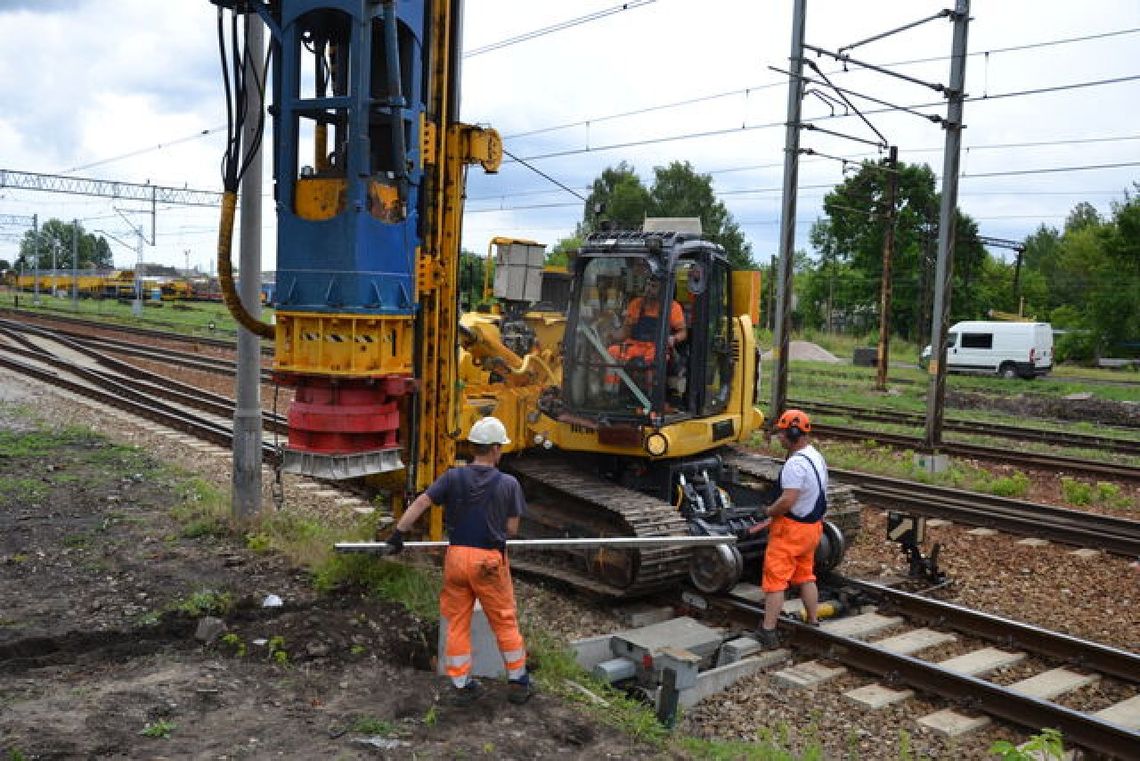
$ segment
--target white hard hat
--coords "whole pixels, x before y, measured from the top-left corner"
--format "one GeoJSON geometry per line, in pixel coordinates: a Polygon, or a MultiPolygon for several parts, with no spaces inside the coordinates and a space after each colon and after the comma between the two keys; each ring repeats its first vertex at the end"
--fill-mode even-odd
{"type": "Polygon", "coordinates": [[[494,444],[507,445],[511,443],[507,435],[506,428],[500,420],[493,416],[489,416],[477,420],[473,425],[467,438],[473,444],[488,445],[494,444]]]}

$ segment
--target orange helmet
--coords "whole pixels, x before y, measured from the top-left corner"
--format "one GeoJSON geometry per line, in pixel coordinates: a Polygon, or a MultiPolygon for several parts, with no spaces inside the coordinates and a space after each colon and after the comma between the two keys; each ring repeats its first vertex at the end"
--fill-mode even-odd
{"type": "Polygon", "coordinates": [[[776,427],[778,430],[787,431],[790,438],[794,439],[812,431],[810,417],[804,412],[798,409],[788,409],[780,415],[776,422],[776,427]]]}

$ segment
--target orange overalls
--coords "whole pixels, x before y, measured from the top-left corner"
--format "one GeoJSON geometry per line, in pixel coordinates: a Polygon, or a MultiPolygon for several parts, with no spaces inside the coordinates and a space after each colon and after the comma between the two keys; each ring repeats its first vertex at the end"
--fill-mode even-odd
{"type": "Polygon", "coordinates": [[[790,584],[796,586],[816,581],[813,567],[815,551],[823,531],[823,518],[827,509],[826,492],[815,465],[806,455],[802,455],[811,466],[820,490],[811,513],[803,518],[792,517],[788,514],[774,517],[769,528],[769,538],[764,555],[761,589],[765,592],[783,592],[790,584]]]}
{"type": "MultiPolygon", "coordinates": [[[[631,326],[628,337],[619,343],[609,346],[608,351],[612,358],[623,366],[636,359],[642,359],[650,372],[656,355],[657,326],[660,315],[660,302],[647,303],[643,297],[636,297],[630,301],[626,311],[625,324],[631,326]]],[[[680,304],[673,300],[669,315],[669,329],[675,331],[684,327],[684,313],[680,304]]],[[[605,382],[611,386],[618,383],[619,377],[613,372],[606,374],[605,382]]]]}
{"type": "MultiPolygon", "coordinates": [[[[495,636],[510,680],[521,679],[526,673],[526,650],[518,625],[512,579],[504,550],[453,544],[448,547],[445,558],[443,586],[440,596],[440,613],[448,622],[445,650],[445,670],[455,686],[461,688],[467,684],[472,666],[470,630],[475,601],[479,601],[495,636]]],[[[464,488],[464,476],[458,476],[458,496],[450,506],[460,525],[451,528],[452,536],[463,535],[485,517],[485,506],[472,505],[467,498],[470,488],[464,488]]],[[[495,500],[500,473],[487,489],[488,500],[495,500]]],[[[466,470],[458,467],[457,472],[466,470]]]]}

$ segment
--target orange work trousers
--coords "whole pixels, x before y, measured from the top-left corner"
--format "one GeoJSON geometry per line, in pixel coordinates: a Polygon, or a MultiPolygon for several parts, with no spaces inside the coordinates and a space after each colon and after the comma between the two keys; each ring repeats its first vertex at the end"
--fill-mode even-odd
{"type": "Polygon", "coordinates": [[[774,518],[769,530],[769,540],[764,553],[762,585],[763,592],[780,592],[786,590],[789,584],[798,585],[816,581],[813,569],[814,554],[822,533],[822,521],[808,524],[799,522],[781,515],[774,518]]]}
{"type": "Polygon", "coordinates": [[[445,558],[443,585],[440,597],[440,614],[449,622],[445,648],[446,672],[456,687],[464,687],[468,682],[472,665],[470,630],[475,601],[479,601],[495,636],[510,679],[520,679],[526,672],[526,653],[523,639],[519,631],[512,582],[506,557],[501,551],[453,545],[448,547],[445,558]]]}
{"type": "MultiPolygon", "coordinates": [[[[629,362],[639,358],[643,360],[648,369],[652,367],[656,353],[656,345],[652,342],[628,340],[612,345],[608,349],[609,354],[615,361],[624,365],[629,362]]],[[[617,373],[609,372],[604,379],[607,384],[616,384],[620,381],[617,373]]]]}

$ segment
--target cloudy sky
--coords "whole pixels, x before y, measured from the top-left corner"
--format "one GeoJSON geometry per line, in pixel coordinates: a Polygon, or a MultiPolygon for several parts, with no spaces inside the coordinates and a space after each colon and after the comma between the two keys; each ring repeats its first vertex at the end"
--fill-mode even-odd
{"type": "MultiPolygon", "coordinates": [[[[787,80],[769,67],[786,68],[790,46],[791,0],[637,0],[584,0],[558,3],[529,0],[467,0],[462,114],[465,121],[497,127],[509,152],[582,195],[602,169],[625,159],[647,180],[656,166],[683,159],[713,178],[715,189],[763,261],[777,251],[787,80]]],[[[225,117],[216,43],[216,8],[206,0],[0,0],[0,169],[218,191],[225,117]]],[[[1060,226],[1073,205],[1086,200],[1104,212],[1140,179],[1140,7],[1136,0],[973,0],[959,204],[988,236],[1022,239],[1042,224],[1060,226]]],[[[522,164],[510,162],[494,177],[471,172],[463,244],[480,252],[494,235],[513,235],[551,243],[570,234],[582,213],[581,200],[522,164]]],[[[123,241],[111,243],[118,265],[134,262],[131,224],[151,224],[140,204],[0,187],[0,259],[14,259],[24,217],[73,219],[123,241]]],[[[951,2],[807,0],[807,42],[830,51],[934,15],[951,2]]],[[[851,56],[928,83],[948,83],[952,24],[939,19],[854,49],[851,56]]],[[[216,238],[216,212],[203,208],[159,207],[156,246],[145,251],[146,260],[210,270],[216,238]]],[[[928,163],[941,175],[944,133],[926,119],[856,100],[873,125],[909,162],[928,163]]],[[[941,97],[931,89],[881,74],[851,71],[819,57],[820,68],[836,85],[924,113],[946,114],[941,97]]],[[[802,161],[796,245],[803,249],[824,194],[843,178],[841,161],[813,156],[802,161]]],[[[865,141],[876,135],[858,119],[813,94],[804,103],[804,120],[865,141]]],[[[827,156],[857,160],[878,155],[871,144],[812,132],[801,144],[827,156]]],[[[266,206],[264,263],[274,267],[273,215],[266,206]]]]}

